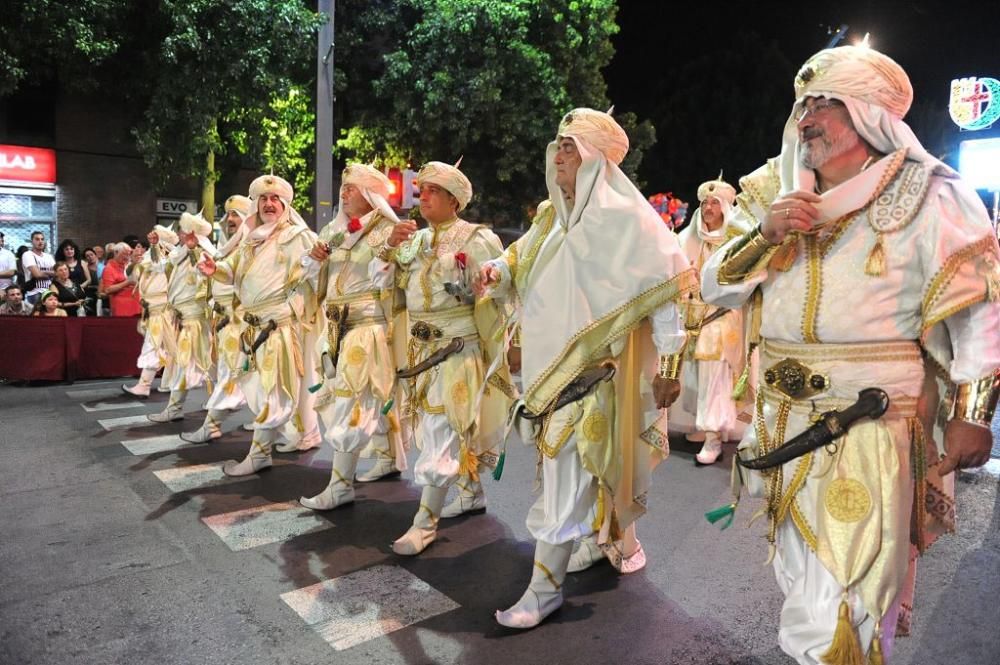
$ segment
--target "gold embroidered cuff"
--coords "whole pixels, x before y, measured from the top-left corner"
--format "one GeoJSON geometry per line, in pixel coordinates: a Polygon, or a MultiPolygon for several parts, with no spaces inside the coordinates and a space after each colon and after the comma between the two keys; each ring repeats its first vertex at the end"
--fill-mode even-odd
{"type": "Polygon", "coordinates": [[[668,355],[660,356],[659,371],[659,376],[664,379],[679,380],[684,354],[684,349],[681,349],[679,352],[668,355]]]}
{"type": "Polygon", "coordinates": [[[719,283],[724,285],[741,283],[755,273],[765,268],[772,257],[781,245],[773,245],[763,237],[759,224],[736,241],[728,251],[720,266],[717,279],[719,283]]]}
{"type": "Polygon", "coordinates": [[[520,322],[514,325],[511,336],[511,342],[510,342],[512,346],[521,347],[521,327],[520,322]]]}
{"type": "Polygon", "coordinates": [[[971,383],[957,385],[954,418],[986,427],[990,427],[1000,394],[1000,371],[971,383]]]}
{"type": "Polygon", "coordinates": [[[377,258],[387,263],[394,263],[397,247],[391,247],[387,244],[383,244],[381,248],[377,254],[377,258]]]}

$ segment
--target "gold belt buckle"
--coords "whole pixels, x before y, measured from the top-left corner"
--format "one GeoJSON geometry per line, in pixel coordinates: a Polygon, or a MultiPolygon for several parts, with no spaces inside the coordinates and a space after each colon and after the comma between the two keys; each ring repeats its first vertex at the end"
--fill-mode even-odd
{"type": "Polygon", "coordinates": [[[327,316],[331,321],[335,322],[339,322],[342,315],[343,308],[339,305],[335,304],[329,304],[326,309],[327,316]]]}
{"type": "Polygon", "coordinates": [[[439,328],[433,325],[423,321],[416,321],[410,331],[412,336],[424,342],[429,342],[432,338],[439,339],[443,337],[443,331],[439,328]]]}
{"type": "Polygon", "coordinates": [[[813,372],[809,367],[794,359],[787,358],[772,366],[764,372],[764,380],[766,384],[793,399],[806,399],[826,391],[830,387],[830,382],[827,376],[813,372]]]}

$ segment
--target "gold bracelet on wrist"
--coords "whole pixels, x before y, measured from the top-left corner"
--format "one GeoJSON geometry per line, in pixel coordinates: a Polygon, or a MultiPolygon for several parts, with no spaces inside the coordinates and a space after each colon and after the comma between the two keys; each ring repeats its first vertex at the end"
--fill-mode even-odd
{"type": "Polygon", "coordinates": [[[956,419],[990,428],[1000,394],[1000,371],[973,382],[957,385],[954,415],[956,419]]]}
{"type": "Polygon", "coordinates": [[[659,370],[658,374],[660,378],[675,380],[679,380],[679,378],[683,362],[684,350],[682,349],[678,352],[673,354],[660,356],[659,370]]]}
{"type": "Polygon", "coordinates": [[[762,234],[760,223],[751,230],[745,234],[730,247],[718,270],[717,279],[719,283],[725,285],[741,283],[754,274],[765,268],[775,253],[782,246],[770,243],[762,234]]]}

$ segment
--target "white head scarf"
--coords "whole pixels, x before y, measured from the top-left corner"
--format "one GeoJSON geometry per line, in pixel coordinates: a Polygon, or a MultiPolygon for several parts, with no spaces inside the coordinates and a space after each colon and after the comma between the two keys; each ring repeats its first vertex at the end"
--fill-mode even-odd
{"type": "Polygon", "coordinates": [[[246,223],[241,224],[231,238],[226,234],[226,218],[229,212],[235,212],[240,218],[242,223],[253,213],[253,202],[250,198],[239,195],[231,195],[224,204],[224,216],[219,220],[220,238],[223,242],[218,249],[216,258],[226,258],[242,241],[248,233],[246,223]]]}
{"type": "Polygon", "coordinates": [[[276,228],[286,221],[296,225],[306,226],[305,222],[296,210],[292,207],[293,191],[291,184],[282,178],[272,175],[261,175],[251,183],[249,190],[250,198],[255,204],[253,213],[245,220],[244,225],[249,229],[245,236],[247,241],[255,245],[260,243],[267,239],[276,228]],[[284,204],[284,210],[277,221],[270,224],[259,224],[258,201],[260,196],[269,193],[276,193],[284,204]]]}
{"type": "MultiPolygon", "coordinates": [[[[357,163],[347,165],[342,173],[341,186],[341,194],[345,185],[352,185],[357,187],[363,197],[372,207],[394,223],[399,222],[399,218],[388,203],[387,199],[391,182],[385,174],[369,165],[357,163]]],[[[339,229],[347,226],[348,218],[341,205],[333,225],[339,229]]]]}

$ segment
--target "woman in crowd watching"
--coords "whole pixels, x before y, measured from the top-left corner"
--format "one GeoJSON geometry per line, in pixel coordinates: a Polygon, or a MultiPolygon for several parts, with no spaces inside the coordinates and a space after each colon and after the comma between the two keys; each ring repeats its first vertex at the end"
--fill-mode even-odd
{"type": "Polygon", "coordinates": [[[60,244],[56,252],[55,257],[56,261],[65,263],[69,271],[70,278],[75,283],[84,289],[92,282],[92,276],[87,265],[83,260],[79,247],[72,239],[65,239],[60,244]]]}
{"type": "Polygon", "coordinates": [[[55,264],[56,276],[52,283],[58,298],[60,305],[66,312],[68,316],[77,317],[80,309],[85,303],[86,299],[84,289],[72,279],[69,267],[65,262],[60,261],[55,264]]]}
{"type": "Polygon", "coordinates": [[[35,306],[33,316],[60,317],[67,317],[66,311],[60,307],[58,297],[56,293],[51,291],[44,292],[35,306]]]}
{"type": "Polygon", "coordinates": [[[141,304],[135,288],[135,281],[127,276],[125,270],[130,260],[133,249],[127,243],[121,242],[114,245],[108,255],[113,257],[106,262],[101,281],[100,293],[109,297],[112,316],[138,316],[141,312],[141,304]]]}

